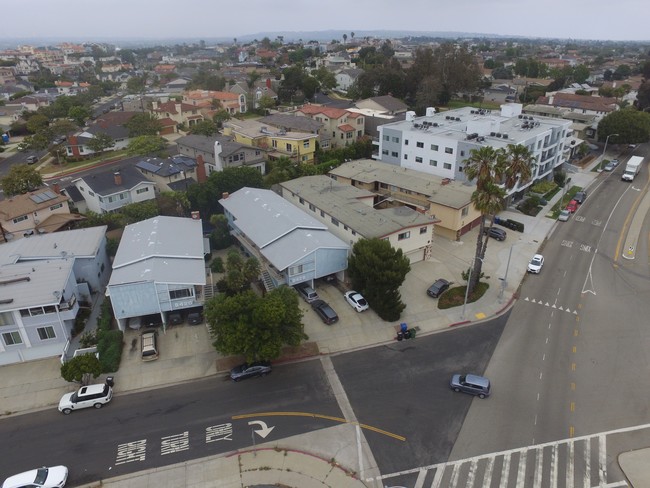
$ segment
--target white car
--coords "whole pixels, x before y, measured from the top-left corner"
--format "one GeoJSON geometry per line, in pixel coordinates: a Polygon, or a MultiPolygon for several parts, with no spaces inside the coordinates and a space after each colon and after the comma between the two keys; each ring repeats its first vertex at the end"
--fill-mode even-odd
{"type": "Polygon", "coordinates": [[[565,222],[569,220],[571,214],[568,210],[564,209],[562,209],[558,217],[558,220],[561,221],[565,222]]]}
{"type": "Polygon", "coordinates": [[[345,293],[344,296],[347,302],[358,312],[363,312],[369,308],[368,304],[365,298],[359,293],[353,290],[345,293]]]}
{"type": "Polygon", "coordinates": [[[60,465],[52,467],[43,467],[17,474],[6,479],[2,485],[2,488],[18,488],[31,487],[35,488],[39,487],[46,488],[60,488],[64,486],[67,480],[68,474],[68,468],[64,466],[60,465]]]}
{"type": "Polygon", "coordinates": [[[59,403],[58,410],[66,415],[70,414],[73,410],[77,410],[90,407],[93,407],[98,409],[103,407],[103,405],[111,401],[113,393],[111,386],[107,384],[94,384],[81,387],[78,391],[65,394],[61,399],[59,403]]]}
{"type": "Polygon", "coordinates": [[[529,263],[527,269],[528,272],[538,274],[541,270],[544,263],[544,257],[540,254],[535,254],[529,263]]]}

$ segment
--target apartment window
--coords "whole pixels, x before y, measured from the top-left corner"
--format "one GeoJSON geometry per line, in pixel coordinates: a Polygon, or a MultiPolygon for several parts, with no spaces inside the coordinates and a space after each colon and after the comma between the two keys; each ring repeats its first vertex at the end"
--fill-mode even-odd
{"type": "Polygon", "coordinates": [[[399,137],[394,137],[392,138],[393,142],[397,143],[401,142],[400,141],[399,137]]]}
{"type": "Polygon", "coordinates": [[[288,152],[292,152],[293,151],[292,144],[288,143],[286,143],[286,149],[288,152]]]}
{"type": "Polygon", "coordinates": [[[0,312],[0,326],[6,326],[15,325],[13,314],[10,312],[0,312]]]}
{"type": "Polygon", "coordinates": [[[465,151],[463,150],[460,151],[460,156],[463,157],[465,156],[465,151]]]}
{"type": "Polygon", "coordinates": [[[352,139],[354,136],[354,132],[347,132],[346,135],[346,139],[352,139]]]}
{"type": "Polygon", "coordinates": [[[443,166],[444,169],[451,170],[452,168],[452,167],[451,163],[444,163],[443,166]]]}
{"type": "Polygon", "coordinates": [[[104,198],[100,196],[99,195],[98,199],[100,203],[103,203],[104,202],[104,198]]]}
{"type": "Polygon", "coordinates": [[[349,229],[347,225],[344,225],[344,230],[346,231],[350,230],[349,229]]]}
{"type": "Polygon", "coordinates": [[[390,141],[390,137],[388,135],[384,135],[383,138],[383,140],[388,142],[390,141]]]}
{"type": "Polygon", "coordinates": [[[29,218],[26,216],[21,216],[14,219],[13,218],[13,223],[18,223],[26,220],[29,218]]]}
{"type": "Polygon", "coordinates": [[[299,198],[299,203],[303,205],[305,204],[303,203],[305,203],[303,198],[299,198]]]}
{"type": "Polygon", "coordinates": [[[277,148],[277,140],[273,139],[272,142],[272,146],[273,148],[277,148]]]}
{"type": "Polygon", "coordinates": [[[430,160],[429,163],[430,166],[437,167],[438,163],[436,160],[430,160]]]}
{"type": "Polygon", "coordinates": [[[439,149],[439,146],[434,144],[431,145],[431,150],[436,151],[440,150],[439,149]]]}
{"type": "Polygon", "coordinates": [[[45,326],[47,327],[43,327],[37,328],[37,330],[40,340],[54,339],[56,337],[53,326],[45,326]]]}
{"type": "Polygon", "coordinates": [[[331,220],[332,224],[338,227],[339,225],[339,221],[333,217],[331,217],[331,220]]]}
{"type": "Polygon", "coordinates": [[[313,204],[309,204],[309,209],[314,212],[316,211],[314,210],[316,210],[314,205],[313,204]]]}
{"type": "Polygon", "coordinates": [[[394,151],[392,151],[391,154],[392,157],[398,157],[398,152],[394,151]]]}
{"type": "Polygon", "coordinates": [[[59,203],[50,207],[50,211],[52,211],[63,207],[63,203],[59,203]]]}
{"type": "Polygon", "coordinates": [[[91,196],[95,196],[95,193],[91,191],[89,191],[89,195],[91,196]]]}
{"type": "Polygon", "coordinates": [[[388,155],[389,153],[390,152],[386,149],[383,149],[382,152],[383,155],[388,155]]]}
{"type": "Polygon", "coordinates": [[[415,160],[417,163],[421,163],[423,162],[423,158],[421,157],[416,157],[415,160]]]}
{"type": "Polygon", "coordinates": [[[420,228],[420,235],[428,233],[427,232],[427,227],[425,226],[420,228]]]}
{"type": "Polygon", "coordinates": [[[468,213],[469,207],[465,207],[461,209],[461,216],[464,217],[468,216],[468,213]]]}
{"type": "Polygon", "coordinates": [[[408,160],[408,154],[404,154],[404,160],[408,160]]]}
{"type": "Polygon", "coordinates": [[[143,187],[145,188],[141,188],[137,190],[136,189],[136,194],[141,194],[149,191],[149,187],[143,187]]]}
{"type": "Polygon", "coordinates": [[[127,198],[127,195],[125,193],[121,193],[119,196],[120,200],[123,200],[127,198]]]}
{"type": "Polygon", "coordinates": [[[289,268],[289,271],[290,275],[295,275],[302,274],[303,272],[303,265],[296,265],[298,266],[293,266],[289,268]]]}
{"type": "Polygon", "coordinates": [[[355,236],[357,235],[356,231],[352,230],[352,235],[355,236]]]}
{"type": "Polygon", "coordinates": [[[409,140],[405,139],[404,143],[405,145],[409,145],[409,140]]]}
{"type": "Polygon", "coordinates": [[[83,186],[80,186],[78,187],[81,192],[85,192],[85,190],[83,186]]]}
{"type": "Polygon", "coordinates": [[[3,333],[2,336],[5,343],[5,345],[9,346],[13,345],[22,344],[22,339],[19,332],[18,331],[15,331],[11,332],[3,333]]]}
{"type": "Polygon", "coordinates": [[[398,241],[404,240],[410,238],[410,231],[406,231],[408,232],[405,232],[398,234],[398,241]]]}
{"type": "Polygon", "coordinates": [[[303,143],[303,148],[305,149],[309,149],[310,147],[310,141],[308,140],[304,140],[303,143]]]}
{"type": "Polygon", "coordinates": [[[445,149],[445,153],[448,154],[453,154],[453,148],[447,147],[445,149]]]}
{"type": "Polygon", "coordinates": [[[303,155],[301,158],[301,159],[303,162],[308,161],[309,157],[308,155],[303,155]]]}
{"type": "Polygon", "coordinates": [[[416,142],[416,146],[419,148],[424,148],[424,143],[422,142],[416,142]]]}
{"type": "Polygon", "coordinates": [[[169,290],[169,295],[171,300],[186,298],[193,296],[190,290],[191,289],[185,289],[169,290]]]}
{"type": "Polygon", "coordinates": [[[325,216],[324,210],[323,212],[321,209],[320,214],[323,219],[325,216]]]}

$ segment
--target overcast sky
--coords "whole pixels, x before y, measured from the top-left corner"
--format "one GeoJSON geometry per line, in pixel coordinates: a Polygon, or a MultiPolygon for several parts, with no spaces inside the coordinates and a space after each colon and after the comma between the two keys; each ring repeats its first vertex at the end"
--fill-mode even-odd
{"type": "Polygon", "coordinates": [[[355,32],[374,30],[450,31],[523,36],[607,40],[649,40],[650,1],[646,0],[445,0],[332,0],[316,2],[305,0],[108,0],[30,0],[24,3],[14,2],[11,8],[4,6],[0,32],[0,39],[32,37],[93,40],[99,38],[233,38],[265,32],[280,32],[340,30],[355,32]]]}

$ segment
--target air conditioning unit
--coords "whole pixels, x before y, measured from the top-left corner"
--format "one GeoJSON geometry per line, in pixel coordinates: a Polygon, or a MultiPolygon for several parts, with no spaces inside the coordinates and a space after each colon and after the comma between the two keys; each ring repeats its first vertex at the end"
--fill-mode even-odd
{"type": "Polygon", "coordinates": [[[494,137],[496,134],[495,132],[490,132],[490,136],[494,137]]]}

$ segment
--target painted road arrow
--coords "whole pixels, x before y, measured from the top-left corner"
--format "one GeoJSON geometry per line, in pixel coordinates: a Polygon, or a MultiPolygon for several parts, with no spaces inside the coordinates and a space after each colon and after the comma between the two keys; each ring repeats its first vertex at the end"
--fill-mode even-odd
{"type": "Polygon", "coordinates": [[[263,421],[259,420],[256,420],[248,422],[248,425],[258,425],[262,428],[258,430],[254,430],[254,432],[258,434],[263,439],[267,437],[271,432],[274,428],[274,426],[270,427],[268,427],[266,423],[263,421]]]}

